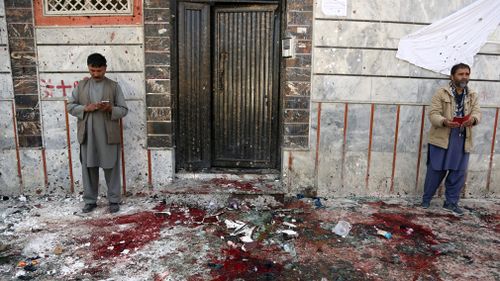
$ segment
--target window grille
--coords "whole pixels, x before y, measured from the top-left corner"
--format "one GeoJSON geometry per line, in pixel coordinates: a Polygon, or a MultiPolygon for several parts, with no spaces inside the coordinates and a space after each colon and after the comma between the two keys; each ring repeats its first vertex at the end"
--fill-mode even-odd
{"type": "Polygon", "coordinates": [[[93,15],[132,15],[133,13],[132,5],[133,0],[44,0],[44,14],[47,16],[76,16],[80,15],[84,16],[93,15]]]}

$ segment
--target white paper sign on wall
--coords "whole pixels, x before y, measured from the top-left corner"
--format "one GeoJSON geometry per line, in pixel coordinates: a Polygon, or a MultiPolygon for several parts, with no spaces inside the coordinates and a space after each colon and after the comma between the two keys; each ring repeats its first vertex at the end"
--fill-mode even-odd
{"type": "Polygon", "coordinates": [[[347,0],[322,0],[321,7],[323,14],[327,15],[328,16],[347,16],[347,0]]]}

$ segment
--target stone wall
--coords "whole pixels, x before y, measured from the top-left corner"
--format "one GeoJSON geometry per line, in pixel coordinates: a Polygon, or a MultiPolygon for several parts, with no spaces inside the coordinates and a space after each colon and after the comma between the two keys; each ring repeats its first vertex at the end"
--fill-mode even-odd
{"type": "MultiPolygon", "coordinates": [[[[311,152],[286,152],[284,158],[284,172],[293,177],[284,181],[299,184],[303,188],[312,187],[321,195],[347,196],[352,195],[421,195],[426,166],[427,133],[429,126],[427,106],[436,88],[448,82],[448,77],[418,67],[396,58],[397,46],[401,37],[440,19],[473,2],[469,0],[453,0],[442,6],[442,1],[428,0],[415,2],[382,0],[371,1],[347,0],[347,15],[338,17],[330,17],[322,14],[321,1],[315,3],[313,39],[313,68],[310,145],[311,152]]],[[[475,58],[470,85],[478,91],[483,109],[483,122],[474,130],[475,149],[470,158],[470,166],[464,196],[496,196],[500,193],[499,146],[498,141],[500,129],[494,135],[500,100],[500,78],[497,71],[500,66],[500,51],[497,44],[489,43],[484,46],[475,58]]],[[[500,39],[500,27],[489,38],[497,43],[500,39]]]]}
{"type": "Polygon", "coordinates": [[[294,57],[284,59],[285,65],[285,70],[282,75],[283,87],[282,93],[283,127],[283,147],[288,150],[307,149],[309,140],[308,136],[309,132],[309,118],[311,79],[311,57],[313,5],[313,0],[291,0],[285,2],[285,31],[283,37],[293,38],[295,43],[294,57]]]}
{"type": "Polygon", "coordinates": [[[5,1],[5,10],[7,25],[9,49],[12,71],[12,75],[16,112],[18,139],[19,146],[24,147],[41,147],[42,143],[38,89],[36,75],[36,57],[34,40],[33,19],[33,9],[31,1],[21,0],[23,1],[5,1]]]}

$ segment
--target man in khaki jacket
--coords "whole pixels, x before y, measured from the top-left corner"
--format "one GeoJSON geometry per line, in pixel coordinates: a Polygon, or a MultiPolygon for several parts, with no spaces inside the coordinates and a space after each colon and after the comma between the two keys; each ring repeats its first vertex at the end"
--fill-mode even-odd
{"type": "Polygon", "coordinates": [[[460,192],[464,184],[472,143],[472,128],[480,122],[481,116],[477,93],[468,87],[470,68],[467,64],[460,63],[452,67],[449,85],[438,89],[432,100],[429,116],[431,123],[431,128],[429,134],[429,141],[427,171],[422,202],[422,208],[430,207],[430,202],[442,180],[446,177],[445,184],[446,189],[445,194],[446,198],[443,207],[457,215],[463,215],[463,211],[458,206],[460,192]]]}

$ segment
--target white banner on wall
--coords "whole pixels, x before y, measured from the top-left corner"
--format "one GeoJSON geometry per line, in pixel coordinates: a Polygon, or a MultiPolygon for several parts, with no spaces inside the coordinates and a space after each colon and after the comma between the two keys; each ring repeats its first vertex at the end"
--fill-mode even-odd
{"type": "Polygon", "coordinates": [[[328,16],[347,16],[347,0],[322,0],[321,7],[323,14],[327,15],[328,16]]]}
{"type": "Polygon", "coordinates": [[[423,68],[447,75],[449,75],[451,67],[458,63],[464,63],[472,65],[474,61],[474,57],[485,43],[490,35],[498,26],[500,22],[500,0],[479,0],[445,18],[402,38],[399,43],[398,50],[396,57],[407,61],[423,68]]]}

